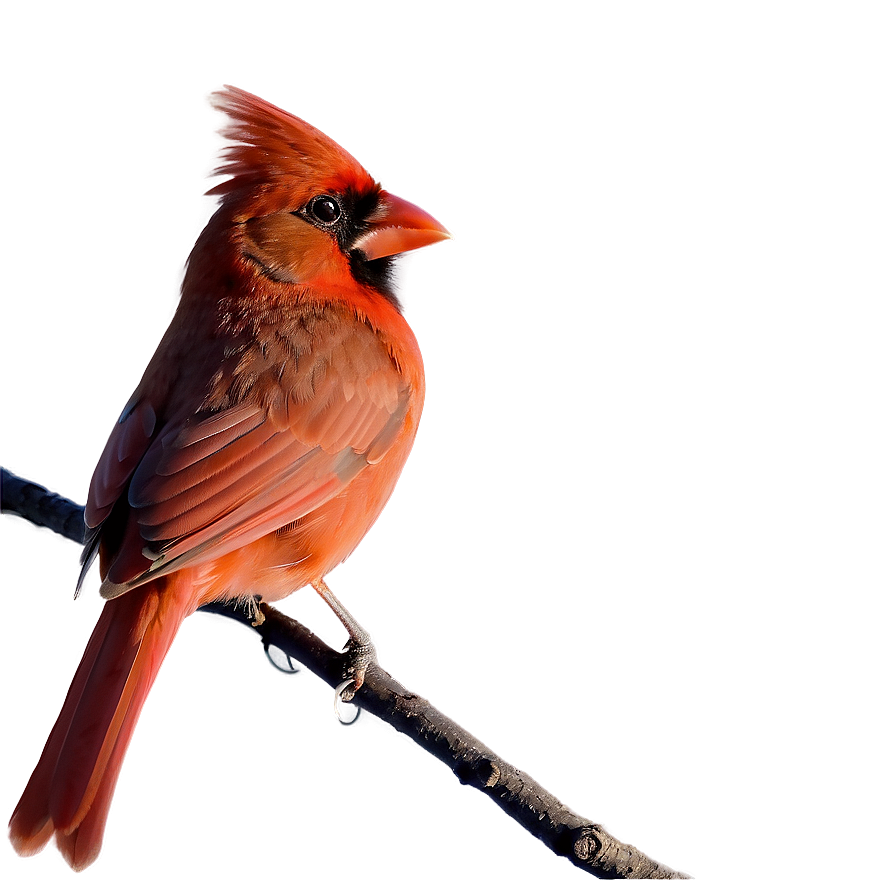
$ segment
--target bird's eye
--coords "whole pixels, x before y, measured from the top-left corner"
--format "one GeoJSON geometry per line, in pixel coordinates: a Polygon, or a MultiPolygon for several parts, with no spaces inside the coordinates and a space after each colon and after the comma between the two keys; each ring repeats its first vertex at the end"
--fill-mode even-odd
{"type": "Polygon", "coordinates": [[[326,195],[321,195],[312,199],[308,206],[308,212],[313,218],[322,224],[327,225],[331,225],[340,219],[342,210],[337,200],[330,196],[326,195]]]}

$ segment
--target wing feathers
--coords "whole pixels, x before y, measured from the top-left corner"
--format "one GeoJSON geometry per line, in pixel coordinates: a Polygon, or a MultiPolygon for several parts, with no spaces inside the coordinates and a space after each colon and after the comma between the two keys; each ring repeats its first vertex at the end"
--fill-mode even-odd
{"type": "Polygon", "coordinates": [[[291,469],[284,471],[284,477],[249,499],[232,512],[216,522],[168,545],[162,546],[162,561],[165,565],[157,568],[167,571],[178,568],[200,553],[204,559],[210,560],[244,546],[259,538],[296,520],[322,505],[336,494],[366,466],[366,460],[349,449],[341,453],[334,468],[332,459],[316,449],[313,453],[297,460],[291,469]]]}
{"type": "Polygon", "coordinates": [[[85,510],[85,520],[88,527],[94,528],[100,525],[107,516],[149,445],[156,426],[156,413],[148,401],[139,401],[125,409],[109,438],[98,463],[91,485],[85,510]]]}
{"type": "Polygon", "coordinates": [[[163,434],[161,438],[164,448],[168,449],[164,458],[155,471],[163,475],[172,475],[206,458],[256,429],[265,422],[266,416],[262,409],[253,405],[243,404],[218,413],[200,422],[190,424],[163,434]]]}
{"type": "Polygon", "coordinates": [[[203,420],[181,429],[171,441],[172,447],[180,449],[222,434],[229,434],[234,438],[247,432],[263,421],[265,416],[261,408],[251,404],[241,404],[226,409],[214,414],[203,420]]]}
{"type": "MultiPolygon", "coordinates": [[[[281,449],[282,442],[291,440],[287,434],[277,432],[271,426],[260,425],[213,452],[206,454],[192,445],[185,449],[186,453],[199,456],[190,464],[180,458],[181,451],[168,449],[159,441],[146,455],[135,473],[129,492],[130,505],[139,509],[162,505],[173,500],[198,503],[195,490],[214,479],[215,485],[223,488],[281,449]]],[[[142,511],[139,518],[147,518],[142,511]]]]}
{"type": "Polygon", "coordinates": [[[167,542],[208,526],[263,489],[271,477],[283,476],[298,461],[308,458],[308,447],[297,443],[285,433],[278,433],[266,441],[261,447],[240,458],[240,462],[200,480],[188,489],[168,499],[139,509],[137,517],[141,533],[149,542],[167,542]]]}

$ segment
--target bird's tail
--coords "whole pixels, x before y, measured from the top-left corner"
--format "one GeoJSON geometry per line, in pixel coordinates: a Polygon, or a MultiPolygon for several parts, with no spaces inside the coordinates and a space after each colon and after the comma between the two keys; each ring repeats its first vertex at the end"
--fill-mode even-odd
{"type": "Polygon", "coordinates": [[[81,871],[96,859],[100,851],[107,814],[124,755],[146,697],[183,618],[190,613],[189,592],[176,574],[147,584],[107,602],[87,646],[56,723],[51,732],[38,763],[10,820],[10,840],[18,853],[27,856],[39,852],[55,832],[57,847],[74,870],[81,871]]]}

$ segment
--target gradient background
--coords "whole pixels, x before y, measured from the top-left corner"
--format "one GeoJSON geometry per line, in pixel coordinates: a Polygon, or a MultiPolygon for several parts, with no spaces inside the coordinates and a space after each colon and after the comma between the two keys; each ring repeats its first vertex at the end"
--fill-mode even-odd
{"type": "MultiPolygon", "coordinates": [[[[891,3],[665,2],[513,4],[162,3],[128,12],[112,3],[17,5],[4,16],[3,82],[3,393],[1,463],[80,502],[106,437],[173,313],[183,262],[214,204],[204,197],[223,122],[205,100],[222,83],[238,84],[307,119],[349,149],[390,190],[428,209],[455,237],[404,262],[400,293],[426,359],[429,394],[417,445],[387,512],[330,585],[374,636],[384,666],[570,805],[658,860],[695,875],[706,892],[847,885],[854,893],[889,868],[893,837],[894,388],[896,181],[894,14],[891,3]]],[[[593,892],[595,882],[552,854],[420,750],[371,717],[346,730],[334,722],[331,691],[311,675],[279,676],[243,628],[205,615],[187,621],[149,699],[123,769],[99,863],[75,877],[52,848],[27,862],[0,843],[0,882],[5,893],[305,892],[373,886],[373,892],[593,892]]],[[[48,734],[99,610],[95,572],[79,602],[72,603],[78,547],[11,517],[1,519],[0,712],[4,720],[0,810],[10,814],[48,734]]],[[[312,592],[279,605],[337,645],[345,636],[312,592]]]]}

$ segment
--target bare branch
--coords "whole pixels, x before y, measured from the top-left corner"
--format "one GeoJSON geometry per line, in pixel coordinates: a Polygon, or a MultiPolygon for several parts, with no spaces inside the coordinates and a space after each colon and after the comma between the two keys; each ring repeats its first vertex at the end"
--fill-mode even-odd
{"type": "Polygon", "coordinates": [[[12,514],[23,517],[36,525],[43,526],[73,541],[83,544],[85,535],[84,508],[57,494],[50,492],[42,486],[16,476],[5,468],[0,468],[0,512],[12,514]]]}
{"type": "MultiPolygon", "coordinates": [[[[568,858],[573,864],[602,879],[689,877],[650,859],[634,847],[620,842],[598,825],[574,813],[525,773],[504,761],[490,749],[418,695],[405,688],[377,665],[372,665],[353,703],[383,720],[451,768],[460,782],[484,793],[504,811],[558,855],[568,858]]],[[[343,678],[344,658],[298,622],[268,605],[262,605],[266,622],[253,629],[244,612],[225,602],[201,608],[245,624],[260,635],[263,645],[277,647],[335,688],[343,678]]],[[[84,536],[83,507],[2,469],[0,512],[15,514],[81,543],[84,536]]]]}

